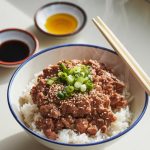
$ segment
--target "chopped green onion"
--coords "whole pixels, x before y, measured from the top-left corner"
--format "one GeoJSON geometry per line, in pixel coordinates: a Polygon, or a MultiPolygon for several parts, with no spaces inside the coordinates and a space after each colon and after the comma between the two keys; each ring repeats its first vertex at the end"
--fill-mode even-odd
{"type": "Polygon", "coordinates": [[[74,91],[74,87],[72,86],[67,86],[65,89],[66,92],[68,93],[72,93],[74,91]]]}
{"type": "Polygon", "coordinates": [[[64,89],[63,93],[65,97],[66,99],[66,97],[70,97],[71,95],[71,93],[67,93],[64,89]]]}
{"type": "Polygon", "coordinates": [[[85,84],[82,84],[80,87],[81,92],[85,92],[87,88],[85,84]]]}
{"type": "Polygon", "coordinates": [[[75,82],[74,87],[78,89],[81,87],[82,83],[80,82],[75,82]]]}
{"type": "Polygon", "coordinates": [[[88,75],[88,77],[91,81],[92,79],[92,75],[88,75]]]}
{"type": "Polygon", "coordinates": [[[68,74],[71,75],[74,73],[73,68],[69,68],[71,69],[68,69],[68,74]]]}
{"type": "Polygon", "coordinates": [[[79,66],[75,66],[73,69],[74,73],[80,73],[81,71],[81,67],[79,66]]]}
{"type": "Polygon", "coordinates": [[[84,78],[84,83],[88,82],[89,80],[89,78],[87,77],[84,78]]]}
{"type": "Polygon", "coordinates": [[[56,77],[52,77],[51,80],[55,81],[59,78],[56,77]]]}
{"type": "Polygon", "coordinates": [[[63,73],[64,72],[58,72],[58,77],[61,77],[63,73]]]}
{"type": "Polygon", "coordinates": [[[50,79],[48,79],[47,82],[48,85],[52,85],[54,82],[54,80],[50,79]]]}
{"type": "Polygon", "coordinates": [[[89,75],[90,74],[90,70],[89,66],[82,65],[82,71],[86,74],[84,75],[89,75]]]}
{"type": "Polygon", "coordinates": [[[68,75],[70,76],[67,76],[67,80],[68,84],[72,84],[74,81],[74,77],[72,75],[68,75]]]}
{"type": "Polygon", "coordinates": [[[62,63],[58,66],[60,66],[60,68],[63,72],[67,72],[67,67],[62,63]]]}
{"type": "Polygon", "coordinates": [[[65,99],[65,94],[63,92],[59,91],[57,94],[57,97],[61,99],[65,99]]]}
{"type": "Polygon", "coordinates": [[[85,83],[89,81],[89,78],[87,77],[78,77],[77,80],[78,82],[85,83]]]}
{"type": "Polygon", "coordinates": [[[64,65],[66,64],[61,63],[60,66],[60,70],[62,70],[57,73],[58,77],[52,78],[51,79],[49,84],[53,84],[56,80],[57,83],[64,83],[65,85],[65,87],[63,91],[59,91],[57,95],[59,99],[66,99],[64,98],[69,97],[75,92],[84,92],[92,90],[93,86],[91,73],[90,66],[82,65],[77,65],[72,68],[68,68],[64,65]]]}
{"type": "Polygon", "coordinates": [[[77,80],[77,82],[79,82],[83,83],[85,80],[85,78],[83,77],[78,77],[77,80]]]}
{"type": "Polygon", "coordinates": [[[80,73],[82,77],[85,77],[85,73],[83,72],[80,73]]]}
{"type": "Polygon", "coordinates": [[[67,78],[67,73],[63,72],[59,72],[58,74],[58,78],[59,77],[64,80],[67,78]]]}
{"type": "Polygon", "coordinates": [[[63,79],[67,78],[67,73],[63,73],[61,77],[61,78],[65,78],[63,79]]]}
{"type": "Polygon", "coordinates": [[[80,77],[80,73],[77,73],[74,75],[75,77],[76,78],[80,77]]]}
{"type": "Polygon", "coordinates": [[[93,84],[92,82],[88,82],[86,83],[87,89],[88,91],[92,90],[94,85],[93,84]]]}

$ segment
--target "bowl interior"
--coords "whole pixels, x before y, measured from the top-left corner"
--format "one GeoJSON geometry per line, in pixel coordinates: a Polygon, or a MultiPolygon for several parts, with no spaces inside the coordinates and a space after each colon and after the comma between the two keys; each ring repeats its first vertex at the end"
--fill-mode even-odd
{"type": "Polygon", "coordinates": [[[24,127],[25,127],[24,123],[23,123],[19,113],[19,104],[18,100],[20,96],[21,96],[23,91],[29,83],[34,77],[34,74],[39,72],[49,65],[50,64],[54,64],[61,60],[66,59],[95,59],[106,64],[111,67],[112,67],[116,74],[122,74],[118,77],[121,78],[126,83],[134,99],[131,103],[131,110],[133,113],[133,117],[132,126],[139,117],[141,114],[146,104],[145,103],[145,93],[142,87],[132,75],[127,67],[118,56],[111,52],[102,48],[97,47],[93,46],[79,45],[69,45],[67,46],[61,46],[51,50],[49,49],[48,49],[37,54],[32,57],[21,66],[14,75],[12,79],[11,80],[8,91],[8,98],[9,104],[13,114],[24,127]]]}
{"type": "Polygon", "coordinates": [[[86,18],[85,19],[85,14],[78,6],[68,3],[50,3],[52,4],[48,4],[39,9],[36,14],[35,19],[36,22],[39,28],[45,32],[48,32],[46,28],[45,27],[45,23],[48,17],[53,15],[55,14],[64,13],[69,14],[73,16],[77,19],[78,24],[76,30],[73,32],[75,32],[81,28],[84,23],[86,18]]]}
{"type": "Polygon", "coordinates": [[[30,52],[29,54],[32,54],[36,47],[36,45],[35,41],[31,35],[26,32],[19,30],[5,30],[5,31],[0,33],[0,40],[2,43],[6,41],[13,40],[18,40],[23,42],[27,44],[29,48],[30,52]]]}

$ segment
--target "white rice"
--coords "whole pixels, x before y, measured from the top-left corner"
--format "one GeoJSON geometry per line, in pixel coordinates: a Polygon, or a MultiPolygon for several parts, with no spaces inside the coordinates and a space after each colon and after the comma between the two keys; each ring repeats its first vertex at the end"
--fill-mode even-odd
{"type": "MultiPolygon", "coordinates": [[[[70,129],[64,129],[60,131],[59,131],[58,135],[59,137],[56,141],[67,143],[81,144],[90,143],[101,141],[117,134],[123,131],[129,127],[131,122],[132,117],[132,113],[130,111],[128,106],[125,108],[123,108],[119,111],[114,113],[116,114],[117,120],[111,124],[111,125],[109,128],[107,133],[105,134],[100,132],[100,129],[95,136],[90,137],[86,134],[85,133],[81,134],[79,134],[75,132],[70,129]]],[[[38,134],[45,137],[44,133],[43,132],[36,128],[35,121],[41,117],[40,113],[38,112],[38,108],[36,104],[33,104],[32,99],[30,93],[32,86],[36,84],[36,77],[35,79],[31,81],[23,93],[23,94],[20,98],[20,111],[23,117],[23,120],[28,127],[38,134]]],[[[129,92],[125,91],[125,93],[123,94],[127,95],[127,99],[128,98],[130,102],[132,98],[129,92]]]]}

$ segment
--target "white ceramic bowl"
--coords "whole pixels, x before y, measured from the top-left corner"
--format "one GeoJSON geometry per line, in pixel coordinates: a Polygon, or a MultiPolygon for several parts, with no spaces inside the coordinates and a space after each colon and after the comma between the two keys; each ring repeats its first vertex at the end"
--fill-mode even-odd
{"type": "Polygon", "coordinates": [[[12,77],[9,83],[7,97],[8,95],[8,101],[9,107],[14,117],[21,127],[23,127],[30,135],[36,139],[41,143],[46,146],[53,149],[70,150],[70,149],[75,150],[79,149],[86,150],[97,150],[105,147],[111,144],[128,132],[140,121],[144,114],[146,110],[148,102],[148,97],[145,92],[141,86],[134,77],[130,73],[127,66],[123,62],[120,57],[110,50],[100,47],[91,45],[75,44],[71,44],[69,45],[64,45],[46,49],[46,50],[40,52],[31,57],[20,66],[16,71],[12,77]],[[22,92],[30,81],[34,78],[34,74],[39,72],[50,64],[54,64],[63,59],[95,59],[108,65],[113,67],[116,72],[120,72],[129,82],[129,88],[134,98],[131,104],[131,110],[133,113],[133,120],[130,127],[124,131],[108,139],[99,142],[86,144],[67,144],[59,142],[54,141],[41,136],[34,132],[30,129],[26,127],[22,120],[20,116],[19,109],[19,104],[18,100],[22,92]]]}
{"type": "Polygon", "coordinates": [[[54,2],[45,5],[38,9],[36,13],[34,18],[35,24],[36,25],[38,29],[47,34],[52,36],[59,37],[73,35],[77,33],[82,30],[86,23],[87,18],[86,15],[86,14],[83,9],[75,4],[67,2],[54,2]],[[78,24],[77,27],[74,32],[70,33],[62,34],[57,34],[49,33],[45,27],[45,23],[48,17],[54,15],[54,14],[58,14],[61,13],[69,14],[73,16],[77,19],[78,24]]]}
{"type": "MultiPolygon", "coordinates": [[[[21,60],[12,62],[2,61],[0,59],[0,66],[5,67],[16,67],[18,66],[34,53],[39,47],[39,44],[37,38],[33,35],[27,31],[21,29],[13,28],[8,28],[10,29],[5,29],[0,31],[0,39],[1,43],[3,43],[7,41],[17,40],[20,41],[24,42],[29,48],[29,53],[28,57],[25,58],[21,60]]],[[[12,50],[13,52],[13,49],[12,50]]]]}

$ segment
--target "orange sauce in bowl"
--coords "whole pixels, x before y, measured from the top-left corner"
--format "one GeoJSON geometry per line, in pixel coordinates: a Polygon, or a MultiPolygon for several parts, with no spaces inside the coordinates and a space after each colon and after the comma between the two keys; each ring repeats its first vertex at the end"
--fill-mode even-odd
{"type": "Polygon", "coordinates": [[[48,17],[45,24],[45,27],[49,33],[57,35],[61,35],[73,33],[76,29],[78,24],[77,19],[73,16],[69,14],[63,13],[59,13],[48,17]]]}

